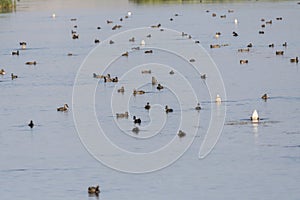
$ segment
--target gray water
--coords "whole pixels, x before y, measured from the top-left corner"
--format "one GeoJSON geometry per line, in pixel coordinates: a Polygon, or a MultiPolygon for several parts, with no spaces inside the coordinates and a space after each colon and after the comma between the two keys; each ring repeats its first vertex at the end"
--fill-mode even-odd
{"type": "MultiPolygon", "coordinates": [[[[289,59],[300,55],[300,23],[300,7],[296,1],[266,2],[249,1],[242,3],[188,4],[135,4],[124,1],[91,1],[85,4],[75,1],[70,5],[61,1],[47,1],[30,0],[18,2],[17,12],[0,14],[0,68],[5,69],[7,74],[0,77],[1,98],[0,117],[0,195],[1,199],[96,199],[87,195],[87,187],[99,184],[101,189],[100,199],[267,199],[299,199],[300,167],[300,93],[299,64],[290,63],[289,59]],[[204,159],[198,159],[198,153],[209,123],[213,104],[207,91],[205,81],[198,82],[194,73],[182,69],[182,73],[200,92],[200,102],[203,108],[200,113],[194,112],[195,116],[200,115],[200,125],[198,133],[191,147],[173,164],[161,170],[144,174],[130,174],[117,171],[103,165],[90,154],[81,142],[75,127],[72,108],[66,113],[57,112],[56,108],[67,102],[71,108],[73,87],[77,72],[89,52],[95,48],[94,39],[104,40],[116,33],[140,27],[147,27],[159,23],[164,27],[191,34],[194,40],[199,40],[216,64],[222,76],[226,91],[226,118],[220,139],[211,153],[204,159]],[[258,124],[249,123],[249,117],[254,109],[258,110],[262,121],[258,124]],[[111,26],[105,23],[109,19],[123,25],[120,30],[112,31],[111,26]],[[80,36],[79,40],[72,40],[71,31],[76,23],[80,36]],[[250,42],[254,44],[249,53],[237,53],[238,48],[245,48],[250,42]],[[261,29],[261,18],[272,19],[273,24],[261,29]],[[209,44],[230,44],[218,49],[210,49],[209,44]],[[125,16],[129,10],[133,15],[121,23],[118,18],[125,16]],[[27,49],[21,51],[19,41],[27,41],[27,49]],[[37,60],[37,66],[27,66],[24,62],[37,60]],[[260,98],[263,93],[268,93],[270,97],[266,102],[260,98]],[[20,56],[12,56],[10,52],[20,48],[20,56]],[[27,125],[32,118],[36,125],[32,130],[27,125]],[[249,64],[240,65],[239,59],[249,59],[249,64]],[[284,50],[284,56],[275,56],[276,50],[284,50]],[[19,78],[11,80],[10,73],[18,74],[19,78]],[[219,39],[214,38],[215,32],[222,32],[219,39]],[[240,35],[234,38],[231,31],[235,31],[240,35]],[[265,34],[259,35],[258,30],[264,30],[265,34]],[[274,48],[268,48],[269,43],[274,43],[274,48]],[[233,9],[234,13],[228,13],[227,9],[233,9]],[[210,15],[214,12],[218,15],[214,18],[210,15]],[[234,18],[238,19],[238,25],[234,24],[234,18]],[[289,43],[287,47],[281,46],[285,42],[289,43]],[[51,16],[54,12],[56,16],[54,20],[51,16]],[[101,30],[97,30],[96,26],[101,26],[101,30]],[[226,13],[226,18],[219,17],[226,13]],[[70,18],[78,18],[75,22],[70,18]],[[282,21],[275,18],[282,17],[282,21]],[[73,56],[66,55],[73,52],[73,56]]],[[[109,96],[115,85],[99,81],[95,97],[96,115],[106,131],[115,143],[131,151],[145,152],[159,148],[175,136],[180,120],[180,106],[174,94],[166,89],[160,96],[149,84],[141,88],[153,92],[137,98],[131,97],[129,111],[136,114],[144,120],[145,124],[150,123],[149,114],[142,108],[147,100],[164,106],[166,102],[174,108],[174,113],[168,116],[165,126],[159,135],[148,143],[146,139],[140,142],[133,138],[124,136],[115,124],[115,117],[111,110],[109,96]]],[[[153,52],[152,58],[157,61],[168,61],[171,66],[180,62],[171,55],[153,52]]],[[[123,76],[117,68],[123,64],[128,67],[129,61],[122,57],[110,68],[113,75],[123,76]]],[[[142,62],[147,60],[144,54],[138,53],[134,58],[142,62]]],[[[132,120],[118,120],[130,128],[134,127],[132,120]]],[[[150,130],[144,129],[139,135],[147,134],[150,130]]],[[[152,75],[142,75],[148,79],[152,75]]],[[[141,129],[147,126],[142,123],[141,129]]]]}

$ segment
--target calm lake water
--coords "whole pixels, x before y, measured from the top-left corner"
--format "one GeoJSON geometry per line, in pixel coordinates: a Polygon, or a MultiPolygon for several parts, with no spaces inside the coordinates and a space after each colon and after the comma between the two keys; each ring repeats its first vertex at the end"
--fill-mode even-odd
{"type": "MultiPolygon", "coordinates": [[[[290,63],[290,59],[300,55],[300,5],[295,1],[261,2],[257,1],[205,4],[136,4],[125,1],[88,1],[84,4],[80,1],[56,1],[22,0],[17,4],[16,13],[0,13],[0,68],[6,69],[6,75],[0,76],[1,99],[0,116],[0,199],[94,199],[98,197],[88,197],[87,187],[99,184],[101,189],[100,199],[300,199],[300,167],[300,73],[299,64],[290,63]],[[204,47],[216,64],[223,79],[226,91],[226,112],[226,116],[222,133],[213,151],[204,159],[198,159],[199,149],[209,126],[214,104],[210,98],[206,82],[191,70],[187,70],[189,65],[168,52],[156,51],[151,55],[146,55],[142,52],[118,58],[105,73],[121,77],[137,64],[152,62],[167,64],[186,79],[197,90],[202,108],[200,112],[194,111],[197,102],[191,102],[191,108],[183,109],[177,97],[186,94],[185,86],[173,80],[179,89],[177,94],[167,89],[159,92],[150,84],[143,85],[139,88],[147,91],[145,95],[135,97],[131,96],[127,107],[122,107],[116,112],[130,111],[130,119],[117,120],[111,108],[111,94],[115,92],[115,84],[99,81],[95,97],[96,114],[103,129],[114,143],[132,152],[147,152],[156,150],[176,136],[181,113],[190,113],[195,118],[200,116],[199,124],[190,124],[199,130],[191,147],[173,164],[158,171],[142,174],[123,173],[105,166],[98,161],[86,150],[77,133],[73,116],[72,103],[73,88],[76,75],[87,55],[98,45],[93,42],[96,38],[107,43],[106,39],[117,33],[124,31],[158,24],[162,23],[162,28],[179,31],[188,33],[204,47]],[[168,104],[174,109],[174,113],[167,115],[164,127],[148,126],[151,120],[149,114],[143,107],[147,101],[162,106],[168,104]],[[131,136],[138,137],[130,131],[134,126],[131,118],[134,114],[143,119],[139,136],[151,137],[151,131],[160,132],[154,138],[138,140],[123,134],[116,123],[125,128],[131,136]],[[255,108],[263,120],[258,124],[251,124],[249,118],[255,108]],[[66,103],[70,104],[70,112],[57,112],[56,108],[66,103]],[[237,52],[241,48],[246,48],[249,43],[254,44],[249,52],[237,52]],[[72,40],[71,30],[77,30],[80,39],[72,40]],[[217,49],[211,49],[209,44],[229,44],[217,49]],[[273,21],[262,29],[262,18],[273,21]],[[27,41],[27,49],[21,50],[19,41],[27,41]],[[37,60],[37,66],[27,66],[24,62],[37,60]],[[271,97],[265,102],[260,97],[266,92],[271,97]],[[122,24],[121,28],[112,32],[111,27],[116,24],[122,24]],[[36,125],[32,130],[27,125],[32,118],[36,125]],[[20,50],[20,56],[12,56],[11,51],[20,50]],[[250,63],[241,65],[240,59],[247,59],[250,63]],[[18,79],[11,80],[11,73],[18,74],[18,79]],[[127,19],[123,18],[129,10],[133,14],[127,19]],[[275,51],[284,51],[284,55],[275,55],[275,51]],[[105,20],[114,20],[114,25],[107,24],[105,20]],[[220,38],[215,38],[215,32],[221,32],[220,38]],[[238,37],[231,36],[233,31],[239,33],[238,37]],[[273,49],[267,46],[274,42],[273,49]],[[287,41],[287,48],[281,45],[287,41]],[[212,13],[216,13],[217,17],[212,17],[212,13]],[[228,13],[229,8],[235,12],[228,13]],[[74,17],[78,21],[70,21],[74,17]],[[66,56],[70,52],[74,56],[66,56]],[[122,16],[123,22],[118,21],[122,16]],[[226,18],[219,17],[226,14],[226,18]],[[275,19],[282,16],[282,20],[275,19]]],[[[165,67],[149,66],[143,68],[150,68],[158,74],[164,74],[165,67]]],[[[124,78],[117,87],[124,85],[126,90],[134,79],[124,78]]],[[[152,75],[143,74],[136,80],[151,80],[152,75]]],[[[116,94],[117,105],[124,103],[123,96],[116,94]]],[[[158,116],[165,115],[158,105],[158,116]]],[[[87,80],[96,82],[91,73],[87,80]]],[[[154,112],[153,124],[159,123],[154,112]]],[[[167,74],[164,81],[171,80],[171,75],[167,74]]],[[[207,82],[214,76],[207,73],[207,82]]],[[[98,74],[105,70],[99,66],[98,74]]],[[[132,45],[139,46],[140,39],[132,45]]],[[[177,48],[185,50],[184,45],[177,48]]],[[[91,131],[87,125],[86,132],[91,131]]],[[[189,134],[183,139],[189,138],[189,134]]]]}

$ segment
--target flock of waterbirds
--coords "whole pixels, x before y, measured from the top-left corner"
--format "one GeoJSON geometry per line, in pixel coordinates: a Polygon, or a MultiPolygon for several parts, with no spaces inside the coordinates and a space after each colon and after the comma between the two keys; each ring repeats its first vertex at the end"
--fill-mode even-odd
{"type": "MultiPolygon", "coordinates": [[[[104,75],[99,75],[94,72],[93,77],[96,78],[103,79],[103,82],[118,82],[118,76],[112,78],[110,74],[104,75]]],[[[21,52],[27,48],[27,42],[23,41],[19,42],[20,48],[11,52],[11,56],[21,56],[21,52]]],[[[266,20],[263,17],[261,20],[261,28],[258,32],[258,34],[264,34],[264,28],[269,25],[271,25],[275,22],[272,19],[266,20]]],[[[100,194],[100,190],[99,185],[95,186],[88,187],[88,194],[97,196],[100,194]]],[[[258,123],[260,119],[259,115],[257,110],[255,109],[250,117],[251,123],[258,123]]],[[[71,31],[71,38],[75,40],[79,38],[79,34],[76,29],[77,29],[78,25],[74,25],[71,31]]],[[[238,52],[250,52],[254,47],[253,43],[248,43],[245,48],[238,49],[238,52]]],[[[156,85],[157,90],[161,90],[165,87],[159,83],[155,77],[152,77],[152,85],[156,85]]],[[[122,28],[122,25],[116,24],[111,20],[106,20],[107,25],[108,23],[113,25],[111,29],[114,30],[122,28]]],[[[129,114],[127,111],[123,113],[116,113],[116,118],[129,118],[129,114]]],[[[64,104],[62,107],[58,107],[57,110],[59,112],[67,112],[69,108],[68,104],[64,104]]],[[[211,49],[218,48],[229,46],[229,44],[211,44],[210,47],[211,49]]],[[[138,90],[134,89],[132,93],[134,96],[138,95],[142,95],[146,93],[146,92],[142,90],[138,90]]],[[[133,115],[133,124],[141,124],[143,120],[133,115]]],[[[128,12],[126,16],[120,18],[118,22],[122,23],[122,21],[127,19],[131,17],[132,13],[128,12]]],[[[165,111],[167,114],[173,112],[173,109],[166,105],[165,107],[165,111]]],[[[176,134],[181,138],[187,135],[185,132],[181,130],[176,134]]],[[[218,94],[215,99],[215,103],[220,104],[222,101],[221,97],[218,94]]],[[[298,63],[299,61],[298,57],[293,57],[295,58],[290,58],[290,63],[298,63]]],[[[149,111],[151,108],[150,102],[146,102],[144,109],[149,111]]],[[[29,65],[38,65],[37,61],[29,61],[24,64],[29,65]]],[[[163,31],[161,23],[156,25],[152,25],[151,28],[158,28],[163,31]]],[[[269,98],[268,94],[264,94],[260,97],[266,102],[269,98]]],[[[125,87],[123,86],[116,91],[119,93],[125,93],[125,87]]],[[[239,64],[247,64],[250,62],[246,59],[241,59],[239,64]]],[[[284,51],[280,50],[276,50],[275,55],[284,55],[284,51]]],[[[32,129],[35,125],[33,120],[30,120],[28,126],[32,129]]],[[[136,125],[132,130],[135,134],[139,133],[139,129],[136,125]]],[[[18,75],[11,73],[11,79],[14,80],[18,78],[18,75]]],[[[197,103],[196,107],[193,108],[198,111],[201,110],[200,103],[197,103]]],[[[214,38],[218,38],[223,34],[220,32],[216,32],[214,38]]],[[[0,75],[4,76],[6,73],[5,69],[0,69],[0,75]]],[[[151,74],[151,70],[144,70],[140,73],[147,74],[151,74]]],[[[186,33],[182,32],[182,36],[187,36],[190,40],[192,36],[186,33]]],[[[170,18],[170,21],[175,21],[173,20],[180,15],[175,13],[174,17],[170,18]]],[[[205,80],[207,77],[206,73],[198,77],[205,80]]],[[[233,31],[232,34],[233,37],[238,37],[239,35],[237,32],[233,31]]],[[[97,44],[101,42],[97,37],[93,42],[97,44]]],[[[149,54],[153,53],[153,50],[148,50],[143,53],[149,54]]],[[[135,42],[135,37],[129,38],[129,42],[135,42]]],[[[284,42],[282,45],[283,47],[288,48],[288,43],[284,42]]],[[[130,52],[125,52],[120,56],[128,56],[130,52]]],[[[281,17],[276,17],[275,20],[280,21],[284,19],[281,17]]],[[[143,39],[140,43],[141,47],[145,45],[145,42],[143,39]]],[[[275,46],[273,43],[268,45],[269,48],[274,48],[275,46]]],[[[212,13],[212,17],[217,17],[217,13],[212,13]]],[[[233,13],[235,10],[228,10],[228,13],[233,13]]],[[[226,18],[226,15],[220,15],[220,18],[226,18]]],[[[114,44],[114,41],[110,40],[108,44],[114,44]]],[[[57,14],[53,14],[51,18],[55,18],[57,14]]],[[[239,23],[236,18],[234,21],[235,24],[239,23]]],[[[138,46],[133,50],[141,50],[138,46]]],[[[151,33],[146,37],[151,39],[151,33]]],[[[76,21],[76,18],[72,18],[71,21],[76,21]]],[[[72,53],[68,53],[67,56],[72,56],[72,53]]],[[[174,74],[173,70],[168,73],[170,74],[174,74]]],[[[101,28],[99,25],[97,28],[99,31],[101,28]]],[[[194,62],[196,60],[191,59],[190,62],[194,62]]],[[[199,41],[195,41],[195,43],[200,43],[199,41]]],[[[210,11],[208,10],[205,12],[210,13],[210,11]]]]}

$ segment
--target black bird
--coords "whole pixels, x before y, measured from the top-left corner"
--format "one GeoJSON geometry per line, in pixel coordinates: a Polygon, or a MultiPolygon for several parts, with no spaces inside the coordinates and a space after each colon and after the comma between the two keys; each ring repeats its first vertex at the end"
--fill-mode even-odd
{"type": "Polygon", "coordinates": [[[34,126],[33,120],[32,119],[28,125],[30,128],[33,128],[34,126]]]}
{"type": "Polygon", "coordinates": [[[147,110],[149,110],[151,107],[148,101],[144,108],[147,110]]]}
{"type": "Polygon", "coordinates": [[[232,33],[234,37],[237,37],[239,35],[235,32],[232,33]]]}
{"type": "Polygon", "coordinates": [[[136,124],[140,124],[141,123],[141,119],[140,118],[136,118],[136,116],[133,116],[134,123],[136,124]]]}
{"type": "Polygon", "coordinates": [[[173,112],[173,109],[171,108],[169,108],[166,104],[165,109],[166,113],[173,112]]]}

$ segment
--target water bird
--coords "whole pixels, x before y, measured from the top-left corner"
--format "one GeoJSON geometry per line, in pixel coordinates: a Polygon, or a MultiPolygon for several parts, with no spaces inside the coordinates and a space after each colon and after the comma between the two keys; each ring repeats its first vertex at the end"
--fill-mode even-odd
{"type": "Polygon", "coordinates": [[[99,75],[95,73],[93,73],[93,78],[104,78],[104,76],[103,75],[99,75]]]}
{"type": "Polygon", "coordinates": [[[72,39],[79,39],[79,34],[73,33],[72,35],[72,39]]]}
{"type": "Polygon", "coordinates": [[[216,13],[212,13],[212,17],[216,17],[217,16],[216,13]]]}
{"type": "Polygon", "coordinates": [[[94,186],[88,187],[88,192],[89,194],[98,195],[100,192],[99,185],[95,186],[97,187],[94,186]]]}
{"type": "Polygon", "coordinates": [[[13,81],[14,79],[18,78],[18,76],[13,74],[14,73],[11,73],[11,77],[13,81]]]}
{"type": "Polygon", "coordinates": [[[173,18],[168,19],[171,21],[173,21],[173,18]]]}
{"type": "Polygon", "coordinates": [[[292,63],[298,63],[298,57],[294,58],[291,58],[290,61],[292,63]]]}
{"type": "Polygon", "coordinates": [[[96,28],[99,30],[102,28],[99,26],[96,28]]]}
{"type": "Polygon", "coordinates": [[[135,38],[133,37],[129,39],[129,42],[135,42],[135,38]]]}
{"type": "Polygon", "coordinates": [[[128,57],[129,53],[127,52],[123,53],[122,56],[124,56],[128,57]]]}
{"type": "Polygon", "coordinates": [[[0,71],[0,75],[5,75],[6,73],[4,69],[1,69],[0,71]]]}
{"type": "Polygon", "coordinates": [[[116,113],[116,117],[119,118],[128,118],[129,115],[127,111],[124,113],[116,113]]]}
{"type": "Polygon", "coordinates": [[[195,43],[198,44],[201,42],[198,40],[196,40],[195,43]]]}
{"type": "Polygon", "coordinates": [[[276,51],[276,55],[284,55],[284,51],[276,51]]]}
{"type": "Polygon", "coordinates": [[[145,41],[143,39],[140,43],[141,46],[145,46],[145,41]]]}
{"type": "Polygon", "coordinates": [[[195,110],[201,110],[200,102],[199,104],[198,102],[195,108],[195,110]]]}
{"type": "Polygon", "coordinates": [[[35,61],[29,61],[24,64],[28,65],[36,65],[38,63],[35,61]]]}
{"type": "Polygon", "coordinates": [[[261,98],[264,100],[267,100],[269,98],[267,94],[265,94],[267,93],[263,94],[261,98]]]}
{"type": "Polygon", "coordinates": [[[270,48],[274,48],[274,44],[273,43],[268,45],[270,48]]]}
{"type": "Polygon", "coordinates": [[[234,11],[235,10],[229,9],[228,8],[228,13],[233,13],[234,11]]]}
{"type": "Polygon", "coordinates": [[[200,76],[201,79],[206,79],[207,77],[207,75],[205,74],[203,74],[201,75],[200,76]]]}
{"type": "Polygon", "coordinates": [[[238,24],[238,20],[236,18],[234,21],[235,24],[238,24]]]}
{"type": "Polygon", "coordinates": [[[282,20],[284,18],[280,17],[277,17],[276,20],[282,20]]]}
{"type": "Polygon", "coordinates": [[[120,21],[123,21],[123,18],[121,16],[120,21]]]}
{"type": "Polygon", "coordinates": [[[222,101],[220,96],[219,95],[218,93],[215,100],[216,103],[221,103],[221,101],[222,101]]]}
{"type": "Polygon", "coordinates": [[[253,47],[253,45],[254,44],[250,43],[246,46],[249,48],[253,47]]]}
{"type": "Polygon", "coordinates": [[[284,42],[282,45],[282,46],[287,47],[287,42],[284,42]]]}
{"type": "Polygon", "coordinates": [[[132,13],[131,11],[128,11],[127,14],[129,17],[133,14],[132,13]]]}
{"type": "Polygon", "coordinates": [[[133,47],[130,49],[135,50],[140,50],[140,47],[133,47]]]}
{"type": "Polygon", "coordinates": [[[264,34],[264,31],[259,31],[259,34],[264,34]]]}
{"type": "Polygon", "coordinates": [[[54,19],[56,18],[56,14],[54,12],[52,15],[53,20],[54,19]]]}
{"type": "Polygon", "coordinates": [[[26,49],[26,47],[27,43],[25,42],[19,42],[19,44],[20,44],[22,49],[26,49]]]}
{"type": "Polygon", "coordinates": [[[156,78],[154,77],[152,77],[152,82],[151,80],[152,84],[152,85],[156,85],[158,82],[156,78]]]}
{"type": "Polygon", "coordinates": [[[106,23],[109,24],[114,22],[111,20],[107,20],[106,23]]]}
{"type": "Polygon", "coordinates": [[[34,126],[33,120],[32,119],[28,125],[30,128],[33,128],[34,126]]]}
{"type": "Polygon", "coordinates": [[[151,70],[142,70],[141,73],[144,74],[151,74],[151,70]]]}
{"type": "Polygon", "coordinates": [[[135,124],[141,124],[141,119],[140,118],[136,118],[136,116],[133,116],[133,120],[135,124]]]}
{"type": "Polygon", "coordinates": [[[238,33],[234,32],[232,33],[234,37],[237,37],[238,35],[238,33]]]}
{"type": "Polygon", "coordinates": [[[174,112],[173,111],[173,109],[168,107],[168,105],[166,105],[165,108],[166,113],[174,112]]]}
{"type": "Polygon", "coordinates": [[[59,111],[63,112],[68,111],[69,106],[67,105],[69,104],[64,104],[64,106],[62,107],[57,108],[57,111],[59,111]]]}
{"type": "Polygon", "coordinates": [[[119,93],[124,93],[125,91],[125,89],[123,85],[121,88],[116,91],[119,93]]]}
{"type": "Polygon", "coordinates": [[[116,25],[112,27],[112,30],[120,29],[122,26],[120,25],[116,25]]]}
{"type": "Polygon", "coordinates": [[[238,49],[238,52],[249,52],[251,50],[249,48],[246,48],[242,49],[238,49]]]}
{"type": "Polygon", "coordinates": [[[71,18],[70,21],[77,21],[77,19],[75,18],[71,18]]]}
{"type": "Polygon", "coordinates": [[[214,44],[210,45],[210,48],[218,48],[222,47],[218,44],[214,44]]]}
{"type": "Polygon", "coordinates": [[[138,127],[134,127],[132,130],[133,133],[138,134],[140,130],[138,127]]]}
{"type": "Polygon", "coordinates": [[[12,55],[16,55],[19,56],[19,50],[15,51],[12,51],[12,55]]]}
{"type": "Polygon", "coordinates": [[[247,64],[248,62],[248,60],[240,60],[240,64],[247,64]]]}
{"type": "Polygon", "coordinates": [[[179,130],[179,132],[177,134],[179,138],[185,137],[186,135],[186,133],[181,130],[179,130]]]}
{"type": "Polygon", "coordinates": [[[195,59],[191,58],[193,59],[188,60],[191,62],[195,62],[195,59]]]}
{"type": "Polygon", "coordinates": [[[161,84],[158,84],[157,89],[160,90],[164,88],[161,84]]]}
{"type": "Polygon", "coordinates": [[[259,118],[257,110],[255,109],[253,112],[251,117],[250,118],[252,122],[258,122],[259,118]]]}
{"type": "Polygon", "coordinates": [[[272,20],[268,20],[270,21],[266,21],[266,24],[272,24],[272,20]]]}
{"type": "Polygon", "coordinates": [[[151,28],[160,28],[161,26],[160,22],[159,24],[155,25],[152,25],[151,28]]]}
{"type": "Polygon", "coordinates": [[[95,44],[100,43],[100,40],[99,39],[95,39],[94,42],[95,44]]]}
{"type": "Polygon", "coordinates": [[[145,91],[141,90],[135,90],[134,88],[133,93],[134,96],[138,94],[139,95],[145,94],[145,91]]]}
{"type": "Polygon", "coordinates": [[[151,38],[151,34],[149,34],[145,37],[150,38],[151,38]]]}
{"type": "Polygon", "coordinates": [[[151,107],[149,102],[147,102],[147,104],[143,107],[147,110],[149,110],[151,107]]]}
{"type": "Polygon", "coordinates": [[[262,23],[261,28],[265,28],[265,24],[263,24],[262,23]]]}
{"type": "Polygon", "coordinates": [[[114,44],[114,42],[115,41],[111,40],[110,39],[109,44],[114,44]]]}
{"type": "Polygon", "coordinates": [[[172,69],[169,73],[171,75],[173,75],[175,73],[172,69]]]}
{"type": "Polygon", "coordinates": [[[153,50],[147,50],[143,53],[148,54],[149,54],[153,53],[153,50]]]}
{"type": "Polygon", "coordinates": [[[226,18],[226,15],[220,15],[220,18],[226,18]]]}

